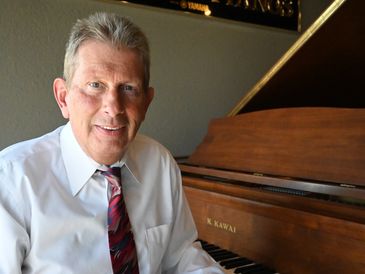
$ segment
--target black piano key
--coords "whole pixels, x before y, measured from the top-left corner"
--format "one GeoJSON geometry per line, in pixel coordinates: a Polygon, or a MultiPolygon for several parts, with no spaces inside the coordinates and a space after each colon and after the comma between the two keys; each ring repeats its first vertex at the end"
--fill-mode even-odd
{"type": "Polygon", "coordinates": [[[240,257],[237,258],[231,259],[220,262],[220,265],[226,268],[226,269],[230,269],[243,266],[246,265],[251,264],[254,262],[246,258],[240,257]]]}
{"type": "Polygon", "coordinates": [[[215,255],[211,255],[212,258],[218,262],[231,258],[234,258],[238,256],[237,254],[230,252],[226,252],[226,253],[215,255]]]}
{"type": "Polygon", "coordinates": [[[215,250],[214,250],[207,252],[211,255],[217,255],[224,254],[230,251],[223,249],[217,249],[215,250]]]}
{"type": "Polygon", "coordinates": [[[218,262],[224,260],[232,258],[238,257],[238,255],[234,253],[224,249],[219,248],[219,247],[212,244],[206,244],[202,245],[203,249],[208,252],[208,253],[212,258],[218,262]]]}
{"type": "Polygon", "coordinates": [[[274,274],[277,272],[264,266],[259,264],[255,264],[257,265],[253,265],[246,267],[239,268],[242,270],[236,269],[237,273],[244,274],[274,274]]]}
{"type": "MultiPolygon", "coordinates": [[[[232,256],[228,257],[227,256],[227,260],[229,258],[239,257],[238,256],[237,254],[230,251],[223,249],[219,249],[221,250],[215,250],[208,252],[211,256],[215,256],[220,257],[218,256],[224,255],[224,256],[229,254],[232,256]]],[[[219,261],[223,260],[225,259],[222,259],[219,261]]]]}
{"type": "Polygon", "coordinates": [[[211,251],[215,250],[219,250],[222,249],[217,246],[212,244],[204,244],[206,245],[202,245],[202,248],[209,253],[211,251]]]}
{"type": "Polygon", "coordinates": [[[251,265],[245,266],[235,269],[234,273],[245,274],[253,274],[266,269],[265,268],[262,264],[253,264],[251,265]]]}

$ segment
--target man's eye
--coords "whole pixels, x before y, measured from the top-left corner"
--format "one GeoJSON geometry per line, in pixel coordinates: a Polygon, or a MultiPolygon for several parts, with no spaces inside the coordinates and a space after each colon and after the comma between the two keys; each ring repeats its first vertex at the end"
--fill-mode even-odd
{"type": "Polygon", "coordinates": [[[101,87],[101,84],[98,82],[91,82],[90,84],[89,82],[89,86],[92,88],[95,88],[96,89],[101,87]]]}
{"type": "Polygon", "coordinates": [[[134,92],[135,90],[135,88],[131,85],[123,85],[122,87],[121,85],[121,90],[124,92],[134,92]]]}

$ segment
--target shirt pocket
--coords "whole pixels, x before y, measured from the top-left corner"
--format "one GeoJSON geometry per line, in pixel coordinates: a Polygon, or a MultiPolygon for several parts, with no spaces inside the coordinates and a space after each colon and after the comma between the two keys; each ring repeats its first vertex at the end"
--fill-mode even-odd
{"type": "Polygon", "coordinates": [[[162,260],[168,245],[169,241],[171,228],[171,224],[165,224],[154,227],[152,227],[146,230],[146,234],[148,247],[149,256],[150,260],[151,270],[154,270],[150,273],[161,273],[161,268],[160,270],[162,260]]]}

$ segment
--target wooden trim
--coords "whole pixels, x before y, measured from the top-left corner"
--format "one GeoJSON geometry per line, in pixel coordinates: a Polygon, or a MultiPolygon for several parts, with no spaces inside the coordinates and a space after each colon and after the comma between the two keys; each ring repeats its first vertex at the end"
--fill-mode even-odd
{"type": "Polygon", "coordinates": [[[184,164],[180,164],[179,166],[182,172],[204,176],[210,176],[218,178],[236,181],[236,183],[243,182],[278,187],[298,190],[331,195],[343,197],[342,196],[359,199],[364,199],[365,195],[365,189],[351,185],[343,184],[334,184],[323,182],[313,182],[289,178],[272,177],[259,174],[252,174],[240,172],[236,172],[227,170],[222,170],[204,167],[197,167],[184,164]]]}
{"type": "Polygon", "coordinates": [[[315,198],[291,195],[289,194],[265,191],[264,189],[256,188],[223,182],[218,180],[211,180],[204,178],[197,178],[184,175],[183,178],[183,182],[184,186],[199,189],[206,191],[227,195],[239,199],[246,199],[270,205],[276,205],[312,213],[333,217],[344,220],[350,220],[358,223],[365,224],[364,207],[360,207],[332,201],[313,199],[315,198]]]}

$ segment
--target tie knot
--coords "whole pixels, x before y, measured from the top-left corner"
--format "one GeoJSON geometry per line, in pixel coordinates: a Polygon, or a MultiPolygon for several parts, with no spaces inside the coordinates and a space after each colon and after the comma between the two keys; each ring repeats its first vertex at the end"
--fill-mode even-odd
{"type": "Polygon", "coordinates": [[[121,193],[121,168],[119,167],[103,167],[103,170],[99,169],[96,171],[99,173],[104,176],[105,176],[111,187],[112,192],[112,196],[116,195],[121,193]]]}
{"type": "Polygon", "coordinates": [[[121,168],[119,167],[109,167],[105,166],[104,169],[105,170],[98,170],[101,174],[108,177],[108,176],[112,176],[118,178],[120,181],[121,175],[121,168]]]}

